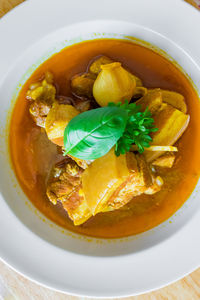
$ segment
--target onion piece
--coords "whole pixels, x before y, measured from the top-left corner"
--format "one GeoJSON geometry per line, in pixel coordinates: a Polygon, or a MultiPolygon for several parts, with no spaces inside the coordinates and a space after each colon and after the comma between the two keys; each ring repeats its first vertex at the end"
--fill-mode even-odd
{"type": "MultiPolygon", "coordinates": [[[[173,152],[177,152],[178,150],[178,148],[173,146],[158,146],[154,145],[147,148],[143,148],[147,151],[164,151],[173,152]]],[[[137,145],[132,145],[131,150],[132,151],[138,151],[138,149],[137,145]]]]}

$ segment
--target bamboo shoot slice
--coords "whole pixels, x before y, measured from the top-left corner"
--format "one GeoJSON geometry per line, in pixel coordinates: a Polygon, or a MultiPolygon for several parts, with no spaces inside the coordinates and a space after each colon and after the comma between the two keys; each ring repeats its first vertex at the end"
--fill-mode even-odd
{"type": "MultiPolygon", "coordinates": [[[[157,114],[154,115],[154,120],[155,126],[159,130],[151,135],[153,140],[151,144],[153,147],[153,145],[168,146],[172,146],[181,136],[186,129],[189,123],[190,117],[190,116],[185,114],[171,106],[172,105],[163,104],[162,107],[157,114]]],[[[145,157],[147,160],[147,162],[150,162],[162,154],[162,152],[156,151],[154,152],[145,150],[144,153],[145,157]]]]}

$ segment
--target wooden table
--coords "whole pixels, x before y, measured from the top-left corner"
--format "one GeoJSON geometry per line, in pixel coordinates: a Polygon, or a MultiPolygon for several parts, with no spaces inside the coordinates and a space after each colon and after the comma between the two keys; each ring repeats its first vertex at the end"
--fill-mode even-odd
{"type": "MultiPolygon", "coordinates": [[[[9,267],[2,262],[0,262],[0,300],[10,300],[14,299],[25,300],[79,300],[83,299],[78,297],[73,297],[65,294],[59,293],[43,287],[34,283],[20,275],[14,271],[9,267]]],[[[200,300],[200,268],[194,272],[181,280],[167,287],[161,289],[157,291],[140,296],[130,297],[130,299],[135,300],[191,300],[200,300]]],[[[0,18],[7,12],[15,6],[24,1],[22,0],[0,0],[0,18]]],[[[188,2],[192,3],[192,0],[188,0],[188,2]]],[[[196,4],[199,1],[195,0],[196,4]]]]}

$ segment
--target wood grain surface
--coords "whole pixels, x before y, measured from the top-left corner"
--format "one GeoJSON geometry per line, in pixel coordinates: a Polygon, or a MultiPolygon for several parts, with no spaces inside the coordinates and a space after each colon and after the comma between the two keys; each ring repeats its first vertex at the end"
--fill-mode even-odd
{"type": "MultiPolygon", "coordinates": [[[[51,290],[43,287],[25,278],[14,271],[4,263],[0,261],[0,300],[67,300],[83,300],[83,297],[75,297],[64,294],[57,292],[51,290]]],[[[130,297],[125,299],[136,300],[200,300],[200,268],[194,272],[181,280],[157,291],[146,294],[140,296],[130,297]]],[[[0,0],[0,18],[11,9],[17,5],[23,2],[23,0],[0,0]]],[[[188,0],[188,2],[193,3],[196,5],[197,1],[188,0]]]]}

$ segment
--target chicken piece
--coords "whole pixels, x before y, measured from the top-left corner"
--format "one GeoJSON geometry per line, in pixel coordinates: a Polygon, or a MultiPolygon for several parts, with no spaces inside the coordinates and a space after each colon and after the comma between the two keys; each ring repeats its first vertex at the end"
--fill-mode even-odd
{"type": "Polygon", "coordinates": [[[113,60],[108,57],[104,56],[102,56],[94,60],[91,64],[89,68],[89,72],[95,74],[97,76],[101,70],[101,65],[103,65],[108,64],[113,62],[113,60]]]}
{"type": "Polygon", "coordinates": [[[80,178],[80,174],[82,171],[77,165],[76,163],[69,158],[67,158],[62,161],[56,164],[53,169],[51,173],[50,179],[48,183],[47,190],[47,195],[50,201],[54,204],[56,204],[59,199],[61,201],[66,199],[66,198],[72,191],[76,186],[81,184],[80,178]]]}
{"type": "Polygon", "coordinates": [[[74,102],[74,106],[78,111],[83,112],[87,111],[91,109],[92,109],[91,101],[88,99],[81,98],[83,99],[78,99],[75,101],[74,102]]]}
{"type": "Polygon", "coordinates": [[[77,163],[77,165],[83,169],[85,169],[90,165],[92,161],[90,160],[87,161],[85,160],[74,157],[69,154],[68,153],[68,157],[69,157],[77,163]]]}
{"type": "Polygon", "coordinates": [[[69,158],[67,158],[54,166],[50,179],[48,183],[46,194],[49,199],[53,204],[57,204],[57,201],[61,202],[63,207],[68,213],[69,216],[73,221],[75,225],[79,225],[83,223],[92,216],[91,212],[87,205],[84,195],[82,191],[82,185],[80,176],[83,171],[74,161],[69,158]]]}
{"type": "Polygon", "coordinates": [[[152,162],[152,165],[158,167],[172,168],[173,165],[175,160],[175,156],[174,153],[169,152],[159,157],[152,162]]]}
{"type": "Polygon", "coordinates": [[[82,180],[83,190],[87,203],[90,208],[93,215],[102,212],[109,211],[120,208],[130,201],[133,197],[142,194],[151,187],[153,192],[153,186],[156,191],[160,190],[161,186],[158,186],[153,174],[141,154],[136,156],[132,153],[128,153],[125,155],[116,156],[112,148],[106,155],[94,161],[82,174],[82,180]]]}
{"type": "Polygon", "coordinates": [[[159,176],[154,177],[156,176],[152,177],[152,183],[144,192],[144,194],[151,195],[156,193],[160,191],[163,184],[164,183],[162,178],[159,176]]]}
{"type": "Polygon", "coordinates": [[[57,164],[54,168],[47,187],[47,195],[50,201],[54,204],[60,201],[75,225],[79,225],[88,220],[91,216],[101,212],[106,212],[118,209],[128,203],[133,197],[143,193],[150,194],[156,193],[160,190],[163,183],[161,178],[154,175],[142,155],[135,155],[129,152],[116,158],[113,148],[109,153],[100,159],[96,160],[85,170],[81,169],[75,162],[68,158],[57,164]]]}
{"type": "Polygon", "coordinates": [[[87,73],[80,75],[76,75],[72,78],[71,83],[72,93],[79,97],[85,97],[91,99],[93,98],[93,85],[95,80],[94,75],[93,75],[89,73],[87,73]]]}
{"type": "Polygon", "coordinates": [[[51,107],[55,100],[56,90],[53,84],[53,76],[50,72],[46,72],[45,74],[45,78],[43,81],[34,83],[30,85],[29,90],[28,90],[26,95],[26,99],[33,101],[30,106],[29,110],[37,126],[39,126],[44,128],[45,126],[46,117],[51,107]]]}
{"type": "Polygon", "coordinates": [[[88,220],[92,215],[91,211],[89,208],[85,199],[84,193],[83,193],[81,185],[79,185],[69,196],[66,200],[62,202],[63,206],[63,208],[67,211],[70,218],[71,219],[73,220],[75,226],[76,225],[80,225],[88,220]]]}
{"type": "Polygon", "coordinates": [[[45,126],[46,132],[49,139],[54,143],[60,146],[63,146],[63,139],[65,127],[66,127],[70,120],[80,113],[79,112],[79,111],[71,105],[59,104],[55,101],[47,116],[45,126]]]}
{"type": "Polygon", "coordinates": [[[40,83],[42,84],[32,84],[27,92],[26,97],[26,99],[30,100],[41,101],[45,103],[52,104],[55,100],[56,89],[55,88],[52,84],[48,83],[46,79],[45,79],[40,83]]]}
{"type": "MultiPolygon", "coordinates": [[[[186,129],[189,123],[190,117],[190,116],[185,114],[171,106],[165,103],[163,103],[159,110],[153,114],[154,122],[156,128],[159,130],[153,133],[152,134],[152,139],[151,145],[168,146],[170,146],[174,144],[181,136],[186,129]]],[[[158,157],[163,154],[163,152],[157,151],[144,151],[144,155],[148,163],[152,161],[158,157]]]]}
{"type": "Polygon", "coordinates": [[[162,98],[163,102],[164,102],[171,105],[175,108],[186,114],[187,110],[187,108],[183,95],[182,95],[179,93],[171,91],[165,90],[161,90],[162,98]]]}
{"type": "Polygon", "coordinates": [[[30,106],[29,111],[32,116],[33,120],[35,121],[36,125],[40,127],[45,128],[45,126],[46,118],[51,108],[51,105],[43,102],[41,101],[35,100],[37,101],[32,102],[30,106]]]}
{"type": "Polygon", "coordinates": [[[108,210],[115,209],[119,209],[133,199],[133,197],[143,194],[143,193],[151,195],[161,190],[161,186],[163,185],[163,179],[159,176],[155,176],[150,169],[143,156],[141,155],[136,155],[136,156],[132,153],[127,153],[126,156],[127,161],[127,165],[129,169],[129,173],[130,173],[125,182],[122,183],[117,190],[113,193],[108,202],[108,210]]]}
{"type": "Polygon", "coordinates": [[[58,104],[65,104],[66,106],[66,104],[70,105],[74,105],[74,100],[70,97],[61,95],[57,95],[56,98],[56,102],[57,100],[58,104]]]}

